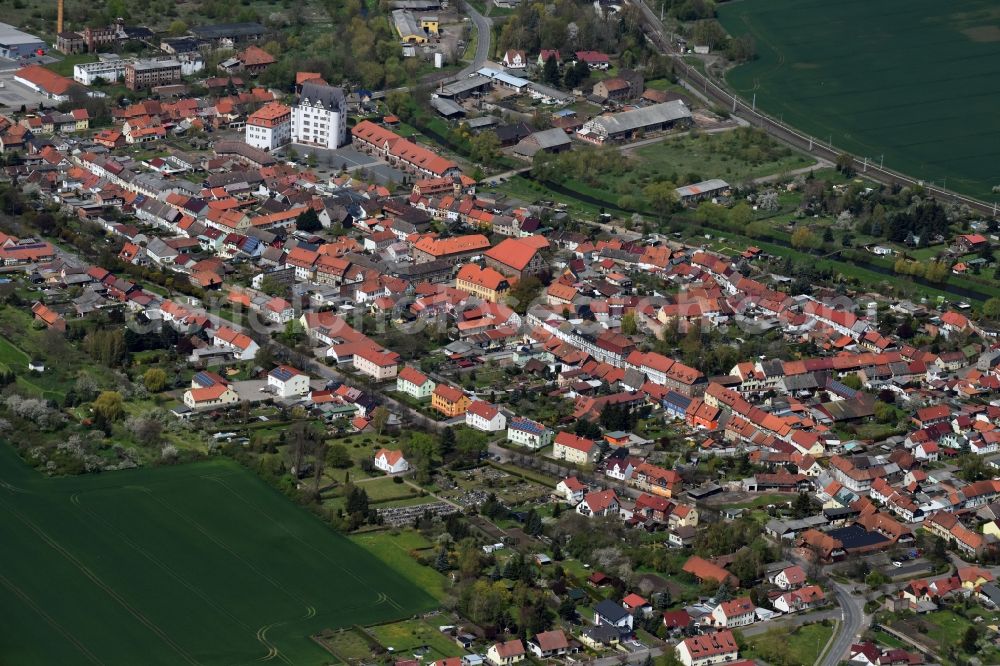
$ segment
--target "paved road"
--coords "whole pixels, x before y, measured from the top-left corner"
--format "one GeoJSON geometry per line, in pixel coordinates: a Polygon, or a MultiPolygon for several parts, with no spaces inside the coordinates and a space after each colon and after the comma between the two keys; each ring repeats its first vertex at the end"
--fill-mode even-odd
{"type": "Polygon", "coordinates": [[[477,31],[477,47],[473,61],[456,75],[456,79],[466,78],[484,66],[488,59],[491,50],[492,30],[492,19],[481,14],[470,3],[463,3],[466,13],[474,24],[477,31]]]}
{"type": "Polygon", "coordinates": [[[835,666],[848,657],[848,653],[851,646],[868,627],[870,620],[864,613],[864,599],[854,593],[846,586],[830,579],[827,584],[833,592],[843,613],[843,619],[838,632],[825,656],[818,666],[835,666]]]}
{"type": "MultiPolygon", "coordinates": [[[[662,23],[644,0],[630,0],[639,8],[643,17],[643,27],[648,38],[660,51],[673,59],[679,77],[723,108],[787,144],[833,162],[845,151],[830,144],[823,143],[763,114],[721,87],[711,79],[686,63],[669,42],[664,32],[662,23]]],[[[995,216],[993,205],[931,185],[895,171],[883,168],[859,158],[853,158],[856,171],[875,181],[889,185],[909,186],[919,184],[942,201],[963,204],[983,214],[995,216]]]]}
{"type": "Polygon", "coordinates": [[[832,620],[841,618],[841,610],[837,608],[829,608],[809,613],[797,613],[781,616],[765,622],[759,622],[741,629],[742,633],[746,636],[752,636],[762,634],[775,629],[789,630],[804,624],[819,622],[823,620],[832,620]]]}

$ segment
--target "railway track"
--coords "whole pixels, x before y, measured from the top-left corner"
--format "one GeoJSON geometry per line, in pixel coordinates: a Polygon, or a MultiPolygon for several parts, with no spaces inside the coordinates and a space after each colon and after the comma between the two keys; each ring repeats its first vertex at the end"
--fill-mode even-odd
{"type": "MultiPolygon", "coordinates": [[[[664,33],[662,23],[644,0],[627,0],[640,10],[642,26],[647,39],[663,54],[669,56],[673,60],[678,77],[712,101],[753,126],[762,129],[780,141],[813,155],[834,162],[844,151],[829,143],[824,143],[762,113],[684,61],[664,33]]],[[[898,185],[902,187],[920,185],[939,200],[962,205],[989,217],[997,217],[997,202],[989,203],[951,191],[895,171],[873,164],[865,158],[853,157],[853,164],[857,173],[886,185],[898,185]]]]}

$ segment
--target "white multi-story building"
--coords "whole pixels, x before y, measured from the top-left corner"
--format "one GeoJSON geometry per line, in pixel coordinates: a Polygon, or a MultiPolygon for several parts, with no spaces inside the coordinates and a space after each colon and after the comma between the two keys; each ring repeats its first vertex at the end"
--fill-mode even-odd
{"type": "Polygon", "coordinates": [[[103,61],[74,64],[73,76],[74,80],[81,84],[89,86],[94,84],[99,79],[108,83],[117,82],[123,78],[128,60],[116,59],[103,61]]]}
{"type": "Polygon", "coordinates": [[[287,365],[279,365],[268,374],[268,386],[278,397],[287,398],[305,395],[310,391],[309,377],[300,371],[287,365]]]}
{"type": "Polygon", "coordinates": [[[507,440],[515,444],[535,450],[543,448],[551,444],[555,433],[541,424],[526,418],[513,418],[507,428],[507,440]]]}
{"type": "Polygon", "coordinates": [[[298,100],[292,111],[292,141],[297,144],[310,145],[330,149],[335,149],[347,143],[346,100],[342,89],[326,85],[311,83],[304,83],[298,100]]]}
{"type": "Polygon", "coordinates": [[[678,658],[684,666],[707,666],[735,661],[738,656],[739,648],[731,631],[719,631],[715,633],[699,635],[687,638],[676,646],[675,651],[678,658]]]}
{"type": "Polygon", "coordinates": [[[270,102],[249,116],[246,123],[245,132],[245,140],[248,145],[266,151],[270,151],[291,142],[292,112],[288,106],[277,102],[270,102]]]}
{"type": "Polygon", "coordinates": [[[494,432],[502,430],[506,428],[506,416],[498,410],[495,406],[483,401],[474,401],[469,406],[466,412],[466,425],[479,430],[487,432],[494,432]]]}

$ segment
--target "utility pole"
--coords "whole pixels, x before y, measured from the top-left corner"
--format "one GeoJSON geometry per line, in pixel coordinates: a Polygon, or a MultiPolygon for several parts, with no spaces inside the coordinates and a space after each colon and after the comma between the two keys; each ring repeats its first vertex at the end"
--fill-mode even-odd
{"type": "Polygon", "coordinates": [[[809,140],[809,146],[808,150],[811,152],[813,148],[813,139],[810,135],[809,140]]]}
{"type": "Polygon", "coordinates": [[[752,105],[752,110],[755,114],[756,100],[756,93],[753,94],[752,105]]]}
{"type": "Polygon", "coordinates": [[[866,156],[864,159],[863,168],[863,172],[866,172],[868,159],[866,156]]]}
{"type": "Polygon", "coordinates": [[[880,156],[880,165],[879,167],[881,171],[883,168],[883,164],[884,154],[883,154],[881,155],[880,156]]]}
{"type": "Polygon", "coordinates": [[[737,99],[734,94],[733,99],[733,107],[732,112],[735,113],[737,109],[737,99]]]}

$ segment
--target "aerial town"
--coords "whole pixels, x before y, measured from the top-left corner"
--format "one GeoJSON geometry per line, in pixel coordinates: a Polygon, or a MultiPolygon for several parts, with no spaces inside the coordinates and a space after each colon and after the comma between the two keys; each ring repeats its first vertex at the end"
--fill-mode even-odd
{"type": "Polygon", "coordinates": [[[0,596],[11,617],[0,633],[0,663],[225,664],[271,661],[297,665],[508,666],[516,663],[669,666],[1000,665],[1000,236],[995,200],[970,177],[925,175],[891,142],[867,155],[840,129],[829,137],[739,88],[740,72],[772,57],[727,3],[560,0],[544,7],[513,0],[388,0],[382,3],[126,1],[16,0],[0,27],[0,504],[6,551],[0,596]]]}

